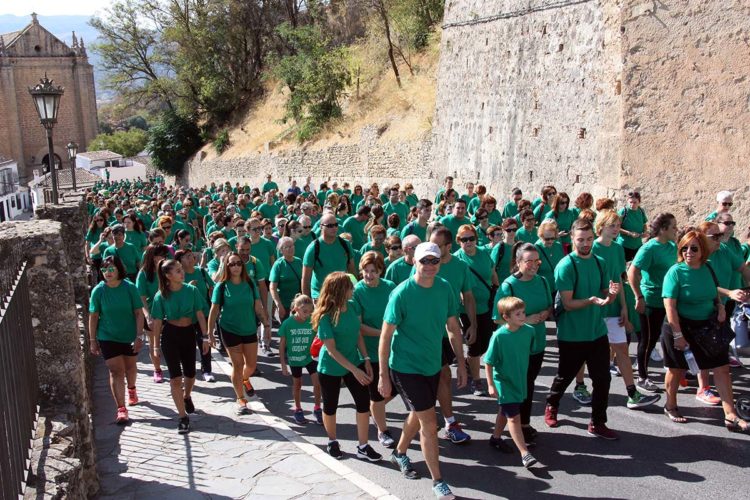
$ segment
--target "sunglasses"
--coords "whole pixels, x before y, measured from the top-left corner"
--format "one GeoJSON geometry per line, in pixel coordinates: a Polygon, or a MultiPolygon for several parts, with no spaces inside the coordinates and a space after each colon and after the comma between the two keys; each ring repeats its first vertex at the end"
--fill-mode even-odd
{"type": "Polygon", "coordinates": [[[722,206],[729,207],[733,206],[733,202],[722,202],[722,206]]]}
{"type": "Polygon", "coordinates": [[[477,217],[477,220],[486,220],[489,218],[486,216],[484,217],[477,217]]]}
{"type": "Polygon", "coordinates": [[[552,237],[550,238],[543,238],[543,241],[547,242],[551,242],[556,240],[558,238],[552,237]]]}
{"type": "Polygon", "coordinates": [[[736,224],[736,222],[734,221],[724,221],[726,222],[722,222],[718,223],[727,226],[735,226],[736,224]]]}
{"type": "Polygon", "coordinates": [[[228,263],[228,267],[230,268],[235,267],[240,267],[243,265],[242,262],[239,262],[236,261],[228,263]]]}
{"type": "Polygon", "coordinates": [[[509,228],[507,229],[503,230],[507,233],[517,232],[517,228],[509,228]]]}
{"type": "Polygon", "coordinates": [[[542,262],[541,259],[530,259],[528,260],[524,260],[523,262],[528,264],[541,265],[542,262]]]}
{"type": "Polygon", "coordinates": [[[460,242],[464,243],[477,241],[475,236],[469,236],[467,237],[462,237],[458,238],[460,242]]]}
{"type": "Polygon", "coordinates": [[[99,222],[105,222],[104,219],[97,219],[94,221],[99,222]]]}
{"type": "Polygon", "coordinates": [[[689,250],[693,253],[698,253],[701,249],[697,246],[686,246],[679,249],[681,254],[687,253],[688,249],[689,250]]]}
{"type": "Polygon", "coordinates": [[[102,268],[102,271],[106,273],[113,273],[117,272],[117,268],[114,266],[109,266],[105,268],[102,268]]]}
{"type": "Polygon", "coordinates": [[[303,226],[303,229],[312,229],[312,226],[303,226]]]}
{"type": "Polygon", "coordinates": [[[255,232],[261,232],[262,230],[262,228],[258,227],[253,227],[255,228],[251,228],[250,231],[255,232]]]}
{"type": "Polygon", "coordinates": [[[329,228],[336,228],[340,225],[337,223],[329,223],[327,224],[321,224],[322,227],[329,228]]]}
{"type": "Polygon", "coordinates": [[[172,226],[170,225],[168,226],[162,226],[163,231],[164,230],[168,230],[172,228],[172,226]]]}
{"type": "Polygon", "coordinates": [[[435,257],[429,258],[431,257],[427,257],[420,259],[419,263],[420,262],[423,265],[438,265],[440,262],[440,258],[435,257]]]}
{"type": "Polygon", "coordinates": [[[394,251],[397,250],[401,250],[402,248],[402,246],[400,245],[393,245],[389,247],[389,249],[394,251]]]}
{"type": "Polygon", "coordinates": [[[303,234],[304,232],[304,230],[296,230],[295,232],[298,234],[303,234]]]}

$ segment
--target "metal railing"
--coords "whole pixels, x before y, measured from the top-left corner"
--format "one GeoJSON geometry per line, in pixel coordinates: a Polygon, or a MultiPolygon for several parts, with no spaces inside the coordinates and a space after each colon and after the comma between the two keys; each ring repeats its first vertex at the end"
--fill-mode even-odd
{"type": "Polygon", "coordinates": [[[10,255],[2,255],[4,260],[0,274],[0,498],[18,498],[23,495],[30,467],[30,456],[38,415],[38,385],[28,283],[26,271],[27,264],[18,250],[13,250],[10,255]]]}

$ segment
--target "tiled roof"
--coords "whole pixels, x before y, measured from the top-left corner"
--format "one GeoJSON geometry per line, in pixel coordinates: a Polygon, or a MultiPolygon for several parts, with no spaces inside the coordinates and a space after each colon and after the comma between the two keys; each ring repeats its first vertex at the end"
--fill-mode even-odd
{"type": "Polygon", "coordinates": [[[21,30],[17,31],[3,34],[0,34],[0,39],[2,39],[2,42],[5,47],[7,47],[25,30],[21,30]]]}
{"type": "Polygon", "coordinates": [[[123,158],[123,156],[117,153],[111,151],[105,150],[99,151],[91,151],[80,153],[76,156],[86,158],[92,161],[102,160],[117,159],[123,158]]]}
{"type": "MultiPolygon", "coordinates": [[[[76,168],[76,180],[77,188],[94,186],[92,185],[95,183],[102,180],[102,178],[85,170],[86,169],[76,168]]],[[[66,168],[57,170],[58,189],[67,189],[72,188],[71,176],[71,172],[70,168],[66,168]]],[[[45,187],[51,188],[51,178],[48,176],[39,184],[45,187]]]]}

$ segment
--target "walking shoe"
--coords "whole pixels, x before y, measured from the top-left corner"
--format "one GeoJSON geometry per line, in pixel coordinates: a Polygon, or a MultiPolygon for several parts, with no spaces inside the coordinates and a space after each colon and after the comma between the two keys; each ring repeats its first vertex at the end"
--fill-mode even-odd
{"type": "Polygon", "coordinates": [[[729,359],[729,366],[733,368],[739,368],[744,366],[743,364],[738,357],[732,356],[730,354],[729,359]]]}
{"type": "Polygon", "coordinates": [[[456,498],[445,481],[444,480],[440,480],[434,484],[432,489],[438,500],[453,500],[456,498]]]}
{"type": "Polygon", "coordinates": [[[163,374],[161,370],[155,370],[153,374],[153,379],[155,383],[163,383],[163,374]]]}
{"type": "Polygon", "coordinates": [[[313,413],[315,417],[316,421],[319,425],[323,425],[323,415],[321,407],[320,408],[314,409],[313,413]]]}
{"type": "Polygon", "coordinates": [[[395,441],[392,436],[389,430],[378,433],[378,439],[381,445],[386,448],[393,448],[395,445],[395,441]]]}
{"type": "Polygon", "coordinates": [[[204,373],[203,374],[203,380],[206,382],[210,382],[212,383],[216,381],[215,376],[210,372],[206,372],[204,373]]]}
{"type": "Polygon", "coordinates": [[[327,446],[327,451],[330,456],[338,460],[343,459],[343,454],[340,449],[338,441],[331,441],[327,446]]]}
{"type": "Polygon", "coordinates": [[[660,394],[644,395],[637,391],[636,391],[633,397],[628,397],[626,405],[628,409],[638,409],[643,408],[652,404],[660,400],[660,394]]]}
{"type": "Polygon", "coordinates": [[[696,400],[697,400],[704,404],[712,406],[716,406],[720,404],[722,400],[718,396],[715,391],[709,387],[704,389],[699,388],[696,394],[696,400]]]}
{"type": "Polygon", "coordinates": [[[591,421],[588,426],[588,434],[608,440],[615,440],[620,439],[616,432],[608,428],[604,423],[598,424],[594,424],[591,421]]]}
{"type": "Polygon", "coordinates": [[[398,466],[403,476],[408,479],[418,479],[419,475],[413,468],[410,460],[406,454],[398,455],[395,450],[391,455],[390,462],[398,466]]]}
{"type": "Polygon", "coordinates": [[[190,424],[189,419],[186,415],[185,417],[181,417],[179,420],[178,427],[178,434],[186,434],[190,432],[190,424]]]}
{"type": "Polygon", "coordinates": [[[302,409],[298,409],[294,412],[293,416],[295,423],[302,425],[307,423],[307,420],[302,409]]]}
{"type": "Polygon", "coordinates": [[[371,462],[377,462],[382,459],[382,455],[376,452],[368,443],[363,446],[357,446],[357,457],[363,459],[367,460],[371,462]]]}
{"type": "Polygon", "coordinates": [[[119,425],[123,425],[127,423],[128,423],[129,419],[128,412],[127,408],[123,406],[118,408],[116,414],[116,418],[115,423],[119,425]]]}
{"type": "Polygon", "coordinates": [[[648,378],[643,379],[639,377],[635,385],[639,388],[644,390],[648,392],[656,393],[660,393],[661,389],[654,383],[648,378]]]}
{"type": "Polygon", "coordinates": [[[274,356],[275,354],[270,347],[271,346],[265,345],[262,347],[262,351],[263,355],[268,356],[274,356]]]}
{"type": "Polygon", "coordinates": [[[573,392],[573,398],[582,405],[590,405],[592,401],[592,397],[591,394],[586,387],[585,384],[577,384],[573,392]]]}
{"type": "Polygon", "coordinates": [[[251,410],[247,407],[247,401],[244,399],[238,399],[237,402],[237,407],[235,413],[235,414],[239,416],[243,415],[247,415],[251,414],[251,410]]]}
{"type": "Polygon", "coordinates": [[[185,408],[186,413],[191,414],[195,413],[195,407],[191,397],[187,397],[189,398],[184,398],[184,402],[185,408]]]}
{"type": "Polygon", "coordinates": [[[530,453],[526,453],[522,458],[522,465],[527,469],[538,463],[536,459],[530,453]]]}
{"type": "Polygon", "coordinates": [[[444,439],[448,439],[455,444],[459,444],[467,442],[471,439],[470,435],[469,435],[462,430],[460,424],[457,422],[453,422],[445,431],[444,435],[444,439]]]}
{"type": "Polygon", "coordinates": [[[471,385],[473,394],[475,396],[484,397],[488,397],[488,392],[484,389],[483,380],[479,379],[472,381],[471,385]]]}
{"type": "Polygon", "coordinates": [[[660,352],[655,348],[652,352],[650,356],[651,360],[652,360],[658,363],[663,361],[663,358],[660,352]]]}
{"type": "Polygon", "coordinates": [[[621,376],[621,373],[619,369],[616,364],[612,363],[610,365],[610,369],[609,369],[611,376],[616,377],[621,376]]]}
{"type": "Polygon", "coordinates": [[[553,428],[558,426],[558,408],[552,406],[548,404],[545,408],[545,412],[544,419],[545,423],[548,427],[553,428]]]}
{"type": "Polygon", "coordinates": [[[500,451],[504,453],[513,453],[513,449],[506,443],[504,441],[501,437],[495,437],[491,435],[488,442],[489,446],[494,449],[500,451]]]}
{"type": "Polygon", "coordinates": [[[128,395],[128,405],[131,406],[137,405],[139,401],[139,399],[137,395],[137,392],[135,387],[131,388],[127,388],[128,395]]]}
{"type": "Polygon", "coordinates": [[[255,394],[255,390],[251,383],[249,379],[248,379],[244,381],[243,382],[244,390],[247,397],[253,397],[255,394]]]}

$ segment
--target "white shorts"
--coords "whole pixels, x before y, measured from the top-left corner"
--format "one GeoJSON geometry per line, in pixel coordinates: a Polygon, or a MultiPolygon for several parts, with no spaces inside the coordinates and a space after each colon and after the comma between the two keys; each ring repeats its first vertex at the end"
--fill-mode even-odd
{"type": "Polygon", "coordinates": [[[613,344],[626,343],[627,341],[627,335],[624,326],[619,325],[620,317],[606,317],[605,322],[607,327],[609,343],[613,344]]]}

